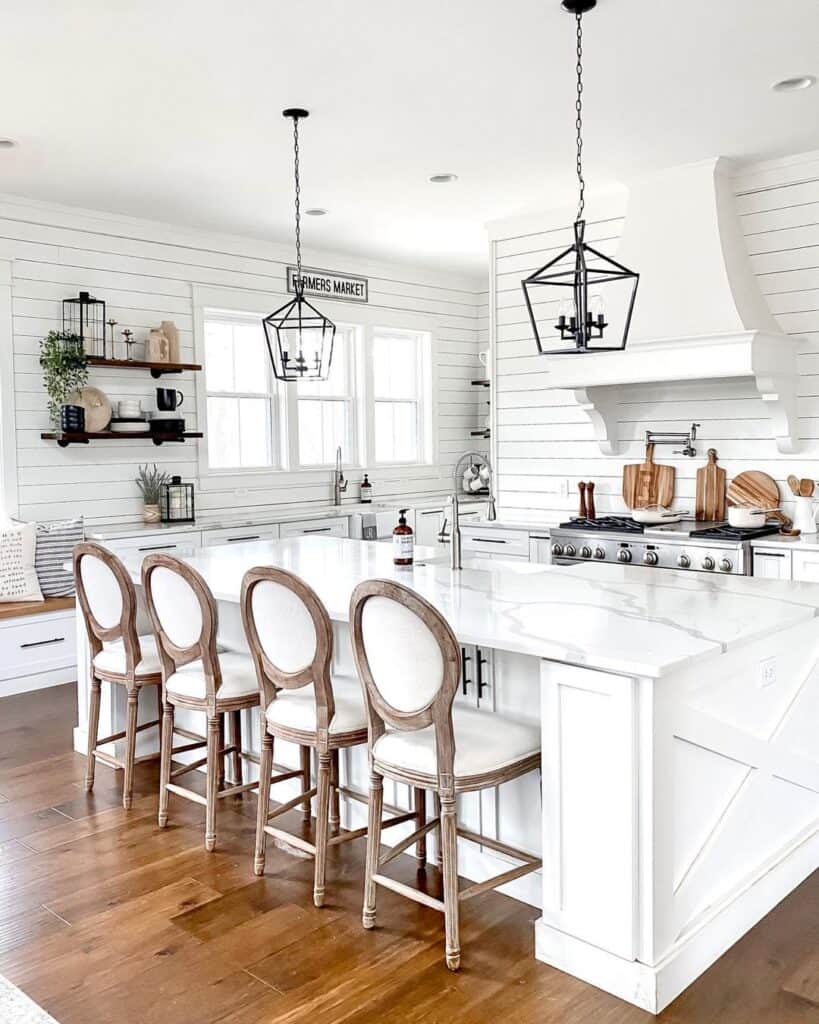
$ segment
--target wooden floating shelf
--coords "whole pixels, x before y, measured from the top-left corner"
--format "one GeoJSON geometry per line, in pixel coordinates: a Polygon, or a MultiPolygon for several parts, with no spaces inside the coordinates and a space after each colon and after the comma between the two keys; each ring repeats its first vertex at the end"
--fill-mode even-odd
{"type": "Polygon", "coordinates": [[[174,374],[186,371],[199,371],[203,368],[200,364],[186,363],[166,363],[137,360],[110,359],[97,356],[87,356],[88,366],[107,367],[118,369],[148,369],[154,379],[158,379],[164,374],[174,374]]]}
{"type": "Polygon", "coordinates": [[[108,431],[98,432],[66,432],[62,433],[44,432],[40,435],[42,440],[55,440],[60,447],[66,447],[71,444],[87,444],[93,440],[112,440],[147,439],[152,440],[155,445],[160,445],[167,442],[172,443],[183,442],[187,439],[196,439],[204,437],[202,432],[185,432],[181,434],[155,434],[149,431],[141,431],[137,433],[124,433],[108,431]]]}

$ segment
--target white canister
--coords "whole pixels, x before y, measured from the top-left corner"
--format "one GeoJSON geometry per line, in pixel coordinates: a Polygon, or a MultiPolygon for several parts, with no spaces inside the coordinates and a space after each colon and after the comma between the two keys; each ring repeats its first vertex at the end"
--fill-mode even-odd
{"type": "Polygon", "coordinates": [[[794,528],[800,530],[801,534],[817,534],[817,527],[815,509],[816,503],[812,497],[798,496],[794,498],[795,503],[794,528]]]}

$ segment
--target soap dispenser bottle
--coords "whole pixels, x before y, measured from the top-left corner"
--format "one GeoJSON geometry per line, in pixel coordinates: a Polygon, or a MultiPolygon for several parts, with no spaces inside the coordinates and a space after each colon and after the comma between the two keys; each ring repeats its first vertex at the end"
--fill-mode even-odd
{"type": "Polygon", "coordinates": [[[399,522],[393,533],[393,561],[395,566],[411,566],[413,562],[414,537],[412,528],[408,526],[406,518],[407,509],[400,509],[399,514],[399,522]]]}
{"type": "Polygon", "coordinates": [[[372,503],[372,498],[373,488],[371,483],[368,478],[368,474],[365,472],[363,480],[360,485],[360,501],[362,504],[367,503],[372,503]]]}

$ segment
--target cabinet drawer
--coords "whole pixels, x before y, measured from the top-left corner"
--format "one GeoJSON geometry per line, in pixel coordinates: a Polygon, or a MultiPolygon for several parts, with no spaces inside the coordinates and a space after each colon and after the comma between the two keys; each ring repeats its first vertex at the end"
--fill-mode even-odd
{"type": "Polygon", "coordinates": [[[115,538],[105,544],[114,552],[130,552],[134,551],[146,553],[161,551],[172,553],[182,548],[199,547],[202,542],[202,535],[198,530],[189,532],[165,532],[154,534],[146,534],[135,537],[115,538]]]}
{"type": "Polygon", "coordinates": [[[788,580],[792,579],[792,552],[788,550],[782,550],[782,546],[770,549],[752,548],[752,573],[754,577],[761,578],[788,580]]]}
{"type": "Polygon", "coordinates": [[[277,539],[279,535],[279,528],[277,524],[256,527],[252,526],[207,530],[203,531],[202,538],[204,547],[225,544],[231,544],[266,539],[277,539]]]}
{"type": "Polygon", "coordinates": [[[283,538],[307,535],[345,537],[349,537],[349,521],[347,517],[339,517],[341,518],[312,520],[284,523],[280,527],[280,537],[283,538]]]}
{"type": "Polygon", "coordinates": [[[819,550],[815,551],[794,551],[792,554],[792,578],[796,581],[800,581],[819,582],[819,550]]]}
{"type": "Polygon", "coordinates": [[[17,620],[0,628],[0,680],[7,680],[65,667],[75,662],[76,654],[76,623],[74,611],[61,614],[39,615],[17,620]]]}
{"type": "Polygon", "coordinates": [[[520,558],[529,559],[529,540],[528,533],[519,531],[499,529],[483,529],[471,527],[462,531],[462,551],[468,551],[472,554],[485,555],[489,554],[502,558],[520,558]]]}

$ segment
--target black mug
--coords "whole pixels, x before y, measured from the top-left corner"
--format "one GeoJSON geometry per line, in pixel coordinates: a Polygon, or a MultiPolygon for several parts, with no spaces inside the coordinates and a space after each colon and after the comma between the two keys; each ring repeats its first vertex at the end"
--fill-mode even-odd
{"type": "Polygon", "coordinates": [[[173,411],[182,406],[184,397],[180,391],[172,388],[156,388],[156,402],[158,410],[163,411],[173,411]]]}

